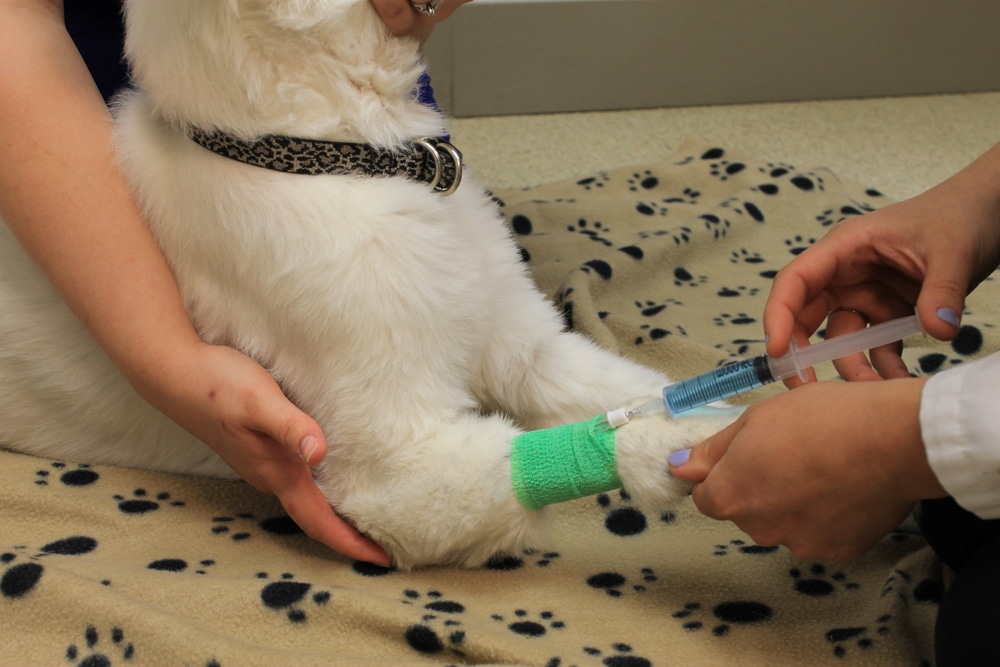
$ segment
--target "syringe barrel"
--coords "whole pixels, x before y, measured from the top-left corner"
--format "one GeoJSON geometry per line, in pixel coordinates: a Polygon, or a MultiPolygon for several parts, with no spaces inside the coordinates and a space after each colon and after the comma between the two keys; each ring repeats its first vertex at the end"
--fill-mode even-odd
{"type": "Polygon", "coordinates": [[[676,415],[759,387],[774,381],[765,354],[756,357],[728,364],[712,371],[665,387],[663,391],[664,401],[672,415],[676,415]]]}

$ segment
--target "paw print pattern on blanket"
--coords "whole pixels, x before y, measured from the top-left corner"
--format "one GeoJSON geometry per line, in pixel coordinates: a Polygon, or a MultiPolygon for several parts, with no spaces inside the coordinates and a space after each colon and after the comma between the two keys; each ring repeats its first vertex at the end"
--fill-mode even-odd
{"type": "Polygon", "coordinates": [[[234,541],[239,542],[250,539],[253,535],[253,531],[257,528],[274,535],[303,535],[301,528],[287,516],[281,515],[270,517],[257,521],[254,514],[245,512],[232,515],[217,516],[211,519],[211,533],[218,536],[226,536],[234,541]]]}
{"type": "Polygon", "coordinates": [[[183,501],[172,500],[169,492],[160,492],[154,497],[150,497],[145,489],[137,488],[128,496],[117,494],[113,496],[119,510],[123,513],[129,515],[140,515],[156,511],[165,506],[180,508],[186,506],[183,501]]]}
{"type": "Polygon", "coordinates": [[[49,486],[51,476],[58,473],[58,481],[65,486],[74,487],[89,486],[96,483],[100,477],[98,473],[85,464],[78,465],[68,468],[68,464],[61,462],[52,462],[48,467],[37,471],[35,484],[39,486],[49,486]]]}
{"type": "Polygon", "coordinates": [[[76,643],[71,644],[67,647],[65,655],[70,664],[76,667],[112,667],[130,662],[135,655],[135,648],[133,644],[126,640],[123,630],[116,626],[112,628],[109,633],[100,633],[95,626],[88,626],[83,634],[84,638],[81,647],[76,643]]]}
{"type": "Polygon", "coordinates": [[[8,599],[17,599],[26,596],[37,586],[44,573],[44,566],[38,561],[48,555],[79,556],[93,552],[99,544],[96,539],[86,536],[73,536],[46,544],[41,549],[29,556],[24,555],[31,550],[23,546],[14,547],[11,551],[0,553],[0,564],[3,568],[3,573],[0,577],[0,595],[8,599]]]}
{"type": "Polygon", "coordinates": [[[627,537],[640,534],[646,530],[648,523],[646,515],[629,504],[630,497],[626,491],[623,489],[613,494],[601,494],[596,497],[596,501],[606,512],[604,525],[608,532],[619,537],[627,537]]]}
{"type": "Polygon", "coordinates": [[[793,582],[793,589],[799,594],[815,598],[831,596],[841,590],[857,590],[860,586],[856,583],[850,582],[843,572],[828,572],[825,566],[819,563],[815,563],[805,572],[798,567],[790,569],[789,574],[793,582]]]}
{"type": "Polygon", "coordinates": [[[483,567],[490,570],[497,571],[509,571],[518,570],[526,566],[526,558],[537,567],[547,567],[560,557],[559,552],[542,552],[530,549],[523,552],[524,558],[508,554],[498,554],[486,562],[483,567]]]}
{"type": "Polygon", "coordinates": [[[648,586],[656,582],[658,578],[653,569],[649,567],[643,567],[634,578],[630,579],[618,572],[602,572],[588,577],[586,582],[589,587],[599,590],[603,590],[609,597],[621,597],[627,591],[638,593],[644,593],[648,591],[648,586]],[[630,583],[636,581],[642,583],[630,583]]]}
{"type": "Polygon", "coordinates": [[[780,547],[774,546],[762,546],[740,539],[736,539],[722,544],[717,544],[713,555],[722,557],[727,556],[734,552],[743,555],[758,556],[774,554],[779,551],[780,547]]]}
{"type": "MultiPolygon", "coordinates": [[[[283,611],[289,621],[295,624],[301,624],[307,622],[308,616],[303,604],[308,599],[315,607],[323,607],[331,601],[331,593],[327,591],[316,591],[309,595],[313,588],[312,584],[294,580],[294,575],[290,573],[285,573],[280,576],[280,580],[268,583],[260,590],[260,599],[264,606],[270,610],[283,611]]],[[[260,579],[268,579],[267,573],[261,572],[256,576],[260,579]]]]}
{"type": "Polygon", "coordinates": [[[497,614],[490,616],[493,620],[503,623],[512,633],[526,637],[541,637],[553,630],[560,630],[566,627],[564,622],[555,618],[555,614],[550,611],[543,611],[534,615],[523,609],[517,609],[511,615],[505,616],[497,614]]]}
{"type": "Polygon", "coordinates": [[[403,592],[402,603],[408,605],[418,605],[423,609],[433,613],[422,614],[419,623],[408,626],[404,632],[404,637],[409,646],[420,653],[433,654],[446,650],[459,657],[466,656],[463,649],[466,639],[466,634],[459,619],[466,610],[465,606],[459,602],[443,599],[443,594],[437,591],[432,591],[422,594],[415,590],[408,589],[403,592]]]}
{"type": "Polygon", "coordinates": [[[852,646],[862,650],[869,650],[874,646],[876,637],[883,637],[890,634],[891,630],[888,624],[892,621],[892,615],[883,615],[877,618],[873,627],[864,626],[842,627],[829,630],[825,636],[826,640],[833,645],[833,654],[840,659],[847,656],[852,646]]]}
{"type": "Polygon", "coordinates": [[[733,626],[748,626],[766,622],[771,620],[773,616],[773,611],[771,607],[763,603],[751,601],[733,601],[716,604],[711,610],[712,619],[705,620],[706,611],[701,603],[687,603],[683,609],[674,613],[673,617],[683,622],[684,629],[691,631],[697,631],[706,627],[706,622],[711,625],[711,631],[714,636],[721,637],[729,634],[733,626]]]}

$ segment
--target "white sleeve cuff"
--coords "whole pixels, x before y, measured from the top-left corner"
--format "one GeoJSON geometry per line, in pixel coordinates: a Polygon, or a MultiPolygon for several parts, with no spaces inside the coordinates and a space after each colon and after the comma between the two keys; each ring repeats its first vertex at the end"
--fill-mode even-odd
{"type": "Polygon", "coordinates": [[[1000,353],[938,373],[926,383],[922,392],[920,411],[920,427],[930,466],[946,491],[963,507],[984,519],[1000,518],[1000,399],[1000,353]]]}

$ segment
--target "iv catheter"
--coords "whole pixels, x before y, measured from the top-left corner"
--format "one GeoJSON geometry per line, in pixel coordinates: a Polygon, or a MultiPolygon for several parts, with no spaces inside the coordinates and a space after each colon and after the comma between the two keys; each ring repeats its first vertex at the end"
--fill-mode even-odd
{"type": "Polygon", "coordinates": [[[805,380],[805,370],[819,363],[833,360],[895,342],[922,331],[917,316],[913,315],[883,323],[802,347],[797,346],[793,338],[788,353],[778,358],[762,355],[725,365],[714,370],[668,386],[663,389],[663,398],[651,401],[637,408],[613,411],[606,416],[613,428],[628,422],[632,417],[649,415],[666,411],[675,416],[702,406],[796,375],[805,380]]]}

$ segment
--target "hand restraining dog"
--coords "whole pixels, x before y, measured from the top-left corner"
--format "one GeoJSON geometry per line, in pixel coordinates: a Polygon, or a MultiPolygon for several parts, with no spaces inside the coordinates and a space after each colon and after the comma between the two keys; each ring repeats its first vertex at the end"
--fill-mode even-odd
{"type": "MultiPolygon", "coordinates": [[[[667,455],[711,435],[735,417],[729,410],[694,417],[633,420],[607,437],[591,429],[561,450],[543,430],[586,419],[658,392],[669,380],[564,330],[555,309],[534,286],[495,204],[463,166],[459,152],[443,139],[443,116],[415,94],[424,66],[416,39],[392,37],[367,0],[135,0],[126,3],[127,53],[137,86],[116,100],[116,149],[146,218],[175,275],[192,319],[204,341],[236,347],[266,367],[291,399],[321,424],[329,443],[328,459],[315,470],[317,482],[337,512],[388,550],[400,568],[435,563],[480,564],[494,554],[543,544],[545,511],[529,510],[511,479],[572,455],[572,446],[611,446],[615,474],[640,506],[660,507],[680,499],[688,489],[667,474],[667,455]],[[528,438],[534,444],[514,462],[511,450],[528,438]]],[[[18,451],[82,462],[222,477],[235,475],[211,450],[142,401],[114,368],[4,228],[0,242],[0,443],[18,451]]]]}

